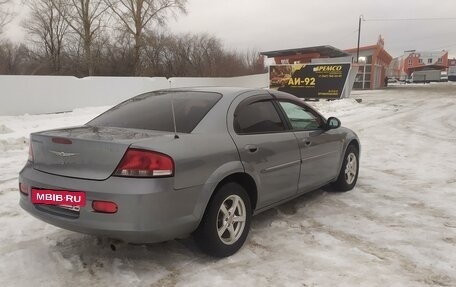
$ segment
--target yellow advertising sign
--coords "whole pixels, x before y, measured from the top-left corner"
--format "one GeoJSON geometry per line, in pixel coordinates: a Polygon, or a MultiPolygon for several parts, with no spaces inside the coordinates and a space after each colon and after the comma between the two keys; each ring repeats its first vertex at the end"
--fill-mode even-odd
{"type": "Polygon", "coordinates": [[[340,98],[344,89],[351,66],[348,62],[343,64],[297,64],[275,65],[270,66],[269,74],[270,78],[270,88],[290,93],[302,98],[340,98]]]}

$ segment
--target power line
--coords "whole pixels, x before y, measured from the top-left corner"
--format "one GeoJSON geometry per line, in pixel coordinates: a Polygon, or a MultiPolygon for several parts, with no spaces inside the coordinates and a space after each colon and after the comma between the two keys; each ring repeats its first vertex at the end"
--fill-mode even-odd
{"type": "Polygon", "coordinates": [[[338,38],[332,40],[333,43],[337,43],[343,40],[345,40],[349,37],[353,35],[358,32],[358,30],[354,30],[349,33],[343,34],[343,36],[337,37],[338,38]]]}
{"type": "Polygon", "coordinates": [[[453,47],[455,47],[456,45],[456,44],[448,44],[448,45],[437,47],[439,48],[434,48],[434,50],[447,49],[453,47]]]}
{"type": "Polygon", "coordinates": [[[363,18],[363,21],[374,22],[378,22],[397,21],[441,21],[456,20],[456,17],[437,17],[435,18],[389,18],[367,19],[363,18]]]}
{"type": "MultiPolygon", "coordinates": [[[[426,22],[435,21],[456,21],[456,17],[438,17],[418,18],[378,18],[366,19],[362,14],[359,19],[363,21],[364,22],[381,22],[408,21],[422,21],[426,22]]],[[[450,44],[448,45],[439,47],[438,49],[454,47],[456,45],[450,44]]],[[[445,33],[448,34],[450,33],[445,33]]]]}

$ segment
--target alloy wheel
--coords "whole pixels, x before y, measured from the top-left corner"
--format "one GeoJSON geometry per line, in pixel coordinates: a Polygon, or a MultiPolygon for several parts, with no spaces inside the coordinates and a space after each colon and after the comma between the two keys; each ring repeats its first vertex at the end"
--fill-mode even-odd
{"type": "Polygon", "coordinates": [[[348,184],[352,184],[354,181],[356,177],[357,171],[357,161],[356,156],[354,153],[350,153],[347,157],[347,163],[345,169],[345,179],[347,183],[348,184]]]}
{"type": "Polygon", "coordinates": [[[241,236],[245,227],[246,219],[246,209],[245,204],[241,197],[237,195],[231,195],[224,200],[219,209],[216,222],[217,232],[220,239],[223,243],[227,245],[231,245],[235,243],[241,236]]]}

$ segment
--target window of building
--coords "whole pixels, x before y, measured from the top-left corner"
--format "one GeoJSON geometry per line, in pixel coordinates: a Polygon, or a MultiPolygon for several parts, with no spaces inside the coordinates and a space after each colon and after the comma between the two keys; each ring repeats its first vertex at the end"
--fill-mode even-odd
{"type": "Polygon", "coordinates": [[[411,66],[412,66],[412,59],[409,59],[408,61],[408,65],[411,66]]]}
{"type": "Polygon", "coordinates": [[[423,61],[420,57],[419,62],[421,64],[423,64],[423,61]]]}
{"type": "Polygon", "coordinates": [[[432,64],[433,60],[432,58],[429,58],[428,61],[429,64],[432,64]]]}
{"type": "Polygon", "coordinates": [[[442,58],[438,58],[438,62],[437,60],[438,63],[442,63],[442,58]]]}

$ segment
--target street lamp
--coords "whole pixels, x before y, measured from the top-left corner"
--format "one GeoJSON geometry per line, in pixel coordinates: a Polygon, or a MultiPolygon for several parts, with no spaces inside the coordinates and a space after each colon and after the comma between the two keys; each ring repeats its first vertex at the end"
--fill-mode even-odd
{"type": "Polygon", "coordinates": [[[361,28],[361,21],[365,19],[364,18],[363,15],[360,15],[359,17],[359,21],[358,38],[357,51],[357,55],[356,60],[357,58],[357,63],[359,63],[359,54],[360,44],[361,28]]]}

